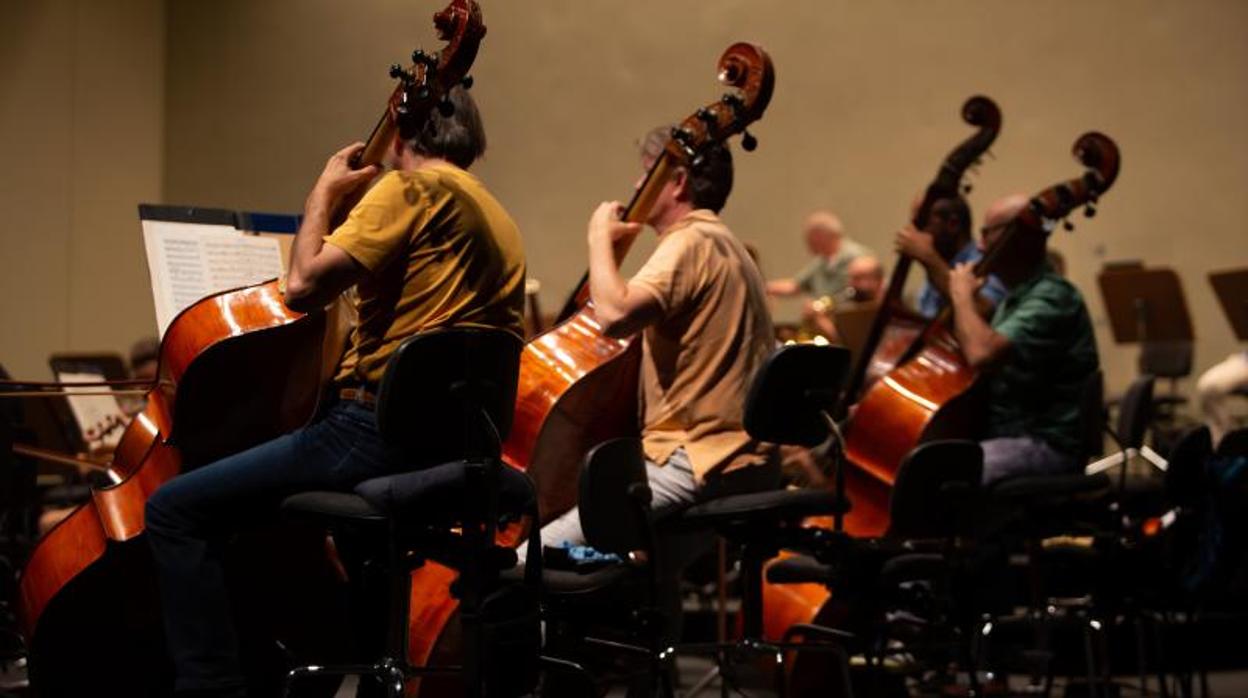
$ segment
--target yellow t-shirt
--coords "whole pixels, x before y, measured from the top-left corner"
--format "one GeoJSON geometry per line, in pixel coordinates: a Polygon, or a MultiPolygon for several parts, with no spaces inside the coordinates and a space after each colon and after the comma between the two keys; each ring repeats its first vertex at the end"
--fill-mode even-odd
{"type": "Polygon", "coordinates": [[[654,293],[662,309],[662,320],[644,329],[641,383],[643,449],[649,461],[664,463],[676,449],[684,446],[697,480],[702,483],[707,475],[763,463],[774,455],[774,448],[753,440],[743,427],[744,404],[754,374],[775,347],[775,336],[761,274],[743,245],[710,210],[696,210],[664,232],[653,255],[630,281],[654,293]]]}
{"type": "Polygon", "coordinates": [[[342,249],[368,271],[358,283],[357,308],[359,319],[335,377],[338,383],[379,383],[389,357],[403,340],[420,331],[449,326],[501,328],[522,336],[525,264],[521,238],[517,226],[499,203],[472,174],[453,166],[435,166],[413,171],[390,171],[378,180],[325,242],[342,249]]]}

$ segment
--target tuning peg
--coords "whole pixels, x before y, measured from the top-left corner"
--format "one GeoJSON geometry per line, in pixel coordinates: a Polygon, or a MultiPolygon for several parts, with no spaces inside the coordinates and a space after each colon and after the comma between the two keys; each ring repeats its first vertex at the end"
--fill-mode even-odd
{"type": "Polygon", "coordinates": [[[460,83],[465,90],[471,89],[474,84],[474,80],[472,76],[465,76],[460,83]]]}
{"type": "Polygon", "coordinates": [[[454,114],[455,110],[454,104],[449,99],[444,97],[438,104],[437,107],[439,114],[444,118],[449,118],[454,114]]]}
{"type": "Polygon", "coordinates": [[[412,62],[415,64],[423,64],[428,68],[436,67],[437,61],[436,57],[430,55],[421,49],[416,49],[412,54],[412,62]]]}
{"type": "Polygon", "coordinates": [[[1096,207],[1090,202],[1085,206],[1084,210],[1084,214],[1085,218],[1092,218],[1096,215],[1097,211],[1096,207]]]}
{"type": "Polygon", "coordinates": [[[389,70],[389,76],[393,79],[400,79],[406,82],[410,82],[413,78],[413,76],[399,64],[393,64],[389,70]]]}
{"type": "Polygon", "coordinates": [[[1075,228],[1074,224],[1067,219],[1063,219],[1063,228],[1069,232],[1073,232],[1075,228]]]}
{"type": "Polygon", "coordinates": [[[758,143],[755,137],[747,131],[743,131],[742,141],[741,144],[743,149],[748,152],[753,152],[756,148],[758,143]]]}

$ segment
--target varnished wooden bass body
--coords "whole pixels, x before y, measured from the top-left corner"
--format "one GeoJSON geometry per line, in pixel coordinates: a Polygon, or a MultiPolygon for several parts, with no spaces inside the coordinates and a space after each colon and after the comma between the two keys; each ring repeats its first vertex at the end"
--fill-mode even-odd
{"type": "MultiPolygon", "coordinates": [[[[43,696],[121,695],[162,696],[172,692],[172,673],[166,657],[154,570],[143,532],[146,500],[159,486],[182,471],[244,449],[304,424],[316,409],[322,364],[318,348],[325,333],[325,314],[307,316],[287,310],[275,282],[207,297],[184,310],[170,325],[162,342],[158,387],[149,393],[147,406],[125,430],[110,466],[117,484],[101,489],[39,541],[21,575],[18,612],[28,645],[32,685],[43,696]]],[[[333,624],[324,617],[340,581],[318,535],[284,535],[277,551],[261,544],[266,531],[231,555],[232,576],[239,580],[240,633],[257,670],[256,686],[277,680],[281,665],[262,659],[279,641],[314,655],[332,645],[333,624]],[[289,589],[273,583],[281,578],[291,582],[289,589]]]]}

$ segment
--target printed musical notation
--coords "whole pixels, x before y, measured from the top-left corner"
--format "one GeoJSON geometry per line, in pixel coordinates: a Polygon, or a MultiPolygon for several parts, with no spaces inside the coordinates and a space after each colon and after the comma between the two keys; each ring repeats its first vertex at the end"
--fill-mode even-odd
{"type": "Polygon", "coordinates": [[[206,296],[222,291],[254,284],[280,276],[284,272],[279,242],[272,238],[245,234],[230,226],[151,220],[143,220],[142,225],[159,329],[162,336],[171,321],[183,309],[206,296]]]}

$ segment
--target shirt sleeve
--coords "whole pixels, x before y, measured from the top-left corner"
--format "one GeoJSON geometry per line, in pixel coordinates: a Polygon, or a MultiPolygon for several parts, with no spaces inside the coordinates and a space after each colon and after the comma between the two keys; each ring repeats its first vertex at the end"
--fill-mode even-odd
{"type": "Polygon", "coordinates": [[[1004,285],[996,275],[989,275],[987,282],[980,288],[979,295],[989,301],[995,307],[1005,296],[1007,291],[1004,285]]]}
{"type": "Polygon", "coordinates": [[[1058,285],[1046,284],[1038,287],[1019,303],[1017,307],[993,326],[994,331],[1009,339],[1013,351],[1026,363],[1045,357],[1060,356],[1070,341],[1071,326],[1077,312],[1073,304],[1077,300],[1058,285]]]}
{"type": "Polygon", "coordinates": [[[663,315],[667,317],[677,313],[688,303],[693,292],[691,278],[695,268],[694,264],[696,233],[687,229],[674,232],[665,237],[648,260],[629,282],[649,291],[658,299],[663,315]]]}
{"type": "Polygon", "coordinates": [[[346,221],[325,238],[325,242],[341,249],[374,274],[402,255],[409,245],[413,231],[421,229],[430,209],[427,193],[417,179],[406,179],[394,171],[383,176],[364,196],[349,214],[346,221]]]}
{"type": "Polygon", "coordinates": [[[817,257],[811,261],[798,272],[794,278],[796,284],[800,291],[807,294],[812,294],[813,282],[814,277],[820,272],[821,268],[825,263],[821,257],[817,257]]]}

